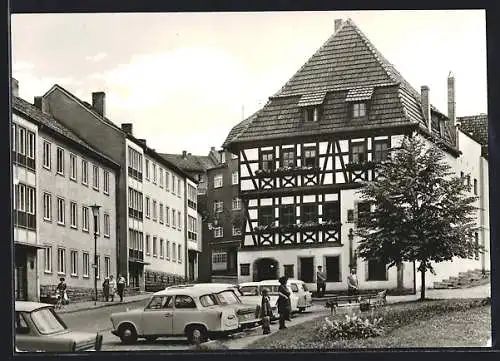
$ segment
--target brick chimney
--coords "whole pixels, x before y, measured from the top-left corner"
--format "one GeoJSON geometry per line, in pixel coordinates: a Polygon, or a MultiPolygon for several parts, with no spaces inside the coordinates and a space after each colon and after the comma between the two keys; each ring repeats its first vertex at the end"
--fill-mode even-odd
{"type": "Polygon", "coordinates": [[[456,119],[455,112],[456,107],[455,98],[455,79],[451,71],[450,72],[447,79],[448,99],[448,117],[453,126],[455,126],[456,119]]]}
{"type": "Polygon", "coordinates": [[[50,114],[47,101],[41,96],[35,96],[34,99],[34,103],[33,101],[34,106],[46,114],[50,114]]]}
{"type": "Polygon", "coordinates": [[[104,117],[105,115],[105,93],[103,92],[93,92],[92,95],[92,106],[100,115],[104,117]]]}
{"type": "Polygon", "coordinates": [[[423,115],[427,125],[429,131],[430,133],[432,129],[431,122],[431,114],[430,110],[429,93],[429,87],[425,85],[421,87],[421,103],[423,115]]]}
{"type": "Polygon", "coordinates": [[[144,146],[148,146],[147,145],[146,139],[138,139],[138,142],[144,146]]]}
{"type": "Polygon", "coordinates": [[[121,129],[126,133],[130,135],[132,135],[133,128],[133,124],[131,123],[122,123],[121,125],[121,129]]]}
{"type": "Polygon", "coordinates": [[[334,31],[337,32],[341,26],[343,21],[342,19],[335,19],[334,24],[334,31]]]}
{"type": "Polygon", "coordinates": [[[187,158],[187,151],[185,150],[183,150],[182,154],[182,158],[185,159],[187,158]]]}
{"type": "Polygon", "coordinates": [[[13,78],[11,80],[11,90],[12,96],[19,97],[19,83],[17,79],[13,78]]]}

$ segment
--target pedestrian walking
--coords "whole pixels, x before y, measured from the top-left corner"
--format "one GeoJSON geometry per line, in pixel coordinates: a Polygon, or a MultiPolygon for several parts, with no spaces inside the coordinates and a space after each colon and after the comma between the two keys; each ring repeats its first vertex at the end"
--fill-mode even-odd
{"type": "Polygon", "coordinates": [[[117,287],[118,294],[120,298],[120,302],[123,302],[124,291],[125,287],[125,278],[119,274],[118,276],[117,287]]]}
{"type": "Polygon", "coordinates": [[[356,269],[355,267],[351,267],[350,275],[348,276],[347,281],[348,291],[348,295],[354,295],[358,294],[358,279],[356,273],[356,269]]]}
{"type": "Polygon", "coordinates": [[[110,283],[109,277],[105,277],[102,287],[103,287],[103,293],[104,301],[107,302],[109,301],[110,294],[110,290],[109,281],[110,283]]]}
{"type": "Polygon", "coordinates": [[[65,278],[62,277],[56,288],[57,299],[57,303],[55,308],[62,308],[62,306],[68,303],[67,288],[66,281],[65,283],[65,278]]]}
{"type": "Polygon", "coordinates": [[[263,334],[269,334],[270,332],[270,323],[272,315],[272,310],[270,304],[270,298],[268,294],[268,290],[269,289],[266,288],[262,289],[262,294],[261,305],[259,315],[262,321],[262,324],[263,334]]]}
{"type": "Polygon", "coordinates": [[[318,297],[323,297],[323,296],[326,291],[326,273],[322,271],[322,266],[318,266],[316,275],[317,281],[317,293],[318,297]]]}
{"type": "Polygon", "coordinates": [[[109,286],[109,290],[111,301],[112,302],[114,302],[114,296],[116,292],[117,288],[117,284],[115,279],[114,279],[113,275],[110,275],[109,286]]]}
{"type": "Polygon", "coordinates": [[[290,319],[291,306],[290,301],[290,293],[286,286],[287,282],[287,277],[280,277],[279,280],[280,285],[278,289],[278,298],[277,303],[279,315],[279,329],[286,329],[285,321],[290,319]]]}

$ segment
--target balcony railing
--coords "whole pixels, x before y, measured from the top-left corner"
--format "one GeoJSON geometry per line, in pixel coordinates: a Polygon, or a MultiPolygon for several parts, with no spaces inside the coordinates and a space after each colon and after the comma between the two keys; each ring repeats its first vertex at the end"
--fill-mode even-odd
{"type": "Polygon", "coordinates": [[[284,233],[305,232],[314,231],[318,231],[340,230],[341,224],[342,223],[335,221],[320,222],[322,223],[314,222],[307,222],[298,224],[280,225],[281,226],[269,225],[253,227],[256,234],[284,233]]]}
{"type": "Polygon", "coordinates": [[[144,252],[142,251],[137,250],[129,249],[129,258],[132,259],[140,260],[144,260],[144,252]]]}
{"type": "Polygon", "coordinates": [[[306,175],[313,174],[319,172],[319,167],[302,166],[300,167],[282,167],[275,169],[270,169],[266,170],[262,169],[258,169],[255,173],[257,178],[275,177],[280,176],[302,175],[306,175]]]}

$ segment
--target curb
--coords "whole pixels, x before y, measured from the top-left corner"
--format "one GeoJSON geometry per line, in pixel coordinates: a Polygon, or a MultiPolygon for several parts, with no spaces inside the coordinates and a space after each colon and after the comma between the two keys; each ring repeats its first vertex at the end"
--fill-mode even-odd
{"type": "Polygon", "coordinates": [[[142,301],[145,299],[149,298],[149,295],[146,295],[142,298],[133,300],[129,300],[122,302],[112,302],[100,304],[98,305],[86,306],[72,310],[55,310],[57,314],[68,314],[82,311],[86,311],[90,310],[103,308],[110,307],[118,305],[128,304],[142,301]]]}

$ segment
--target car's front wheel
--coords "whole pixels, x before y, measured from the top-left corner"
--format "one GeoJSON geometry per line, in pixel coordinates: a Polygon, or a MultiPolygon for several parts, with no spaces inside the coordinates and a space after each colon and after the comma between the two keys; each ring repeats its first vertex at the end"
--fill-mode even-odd
{"type": "Polygon", "coordinates": [[[202,343],[207,341],[207,331],[205,327],[201,325],[191,325],[186,328],[186,336],[189,342],[195,344],[202,343]]]}
{"type": "Polygon", "coordinates": [[[123,344],[129,344],[133,343],[137,341],[137,333],[133,325],[129,324],[124,324],[119,327],[119,336],[123,344]]]}
{"type": "Polygon", "coordinates": [[[299,313],[300,313],[304,312],[306,308],[304,307],[299,307],[298,309],[299,313]]]}

